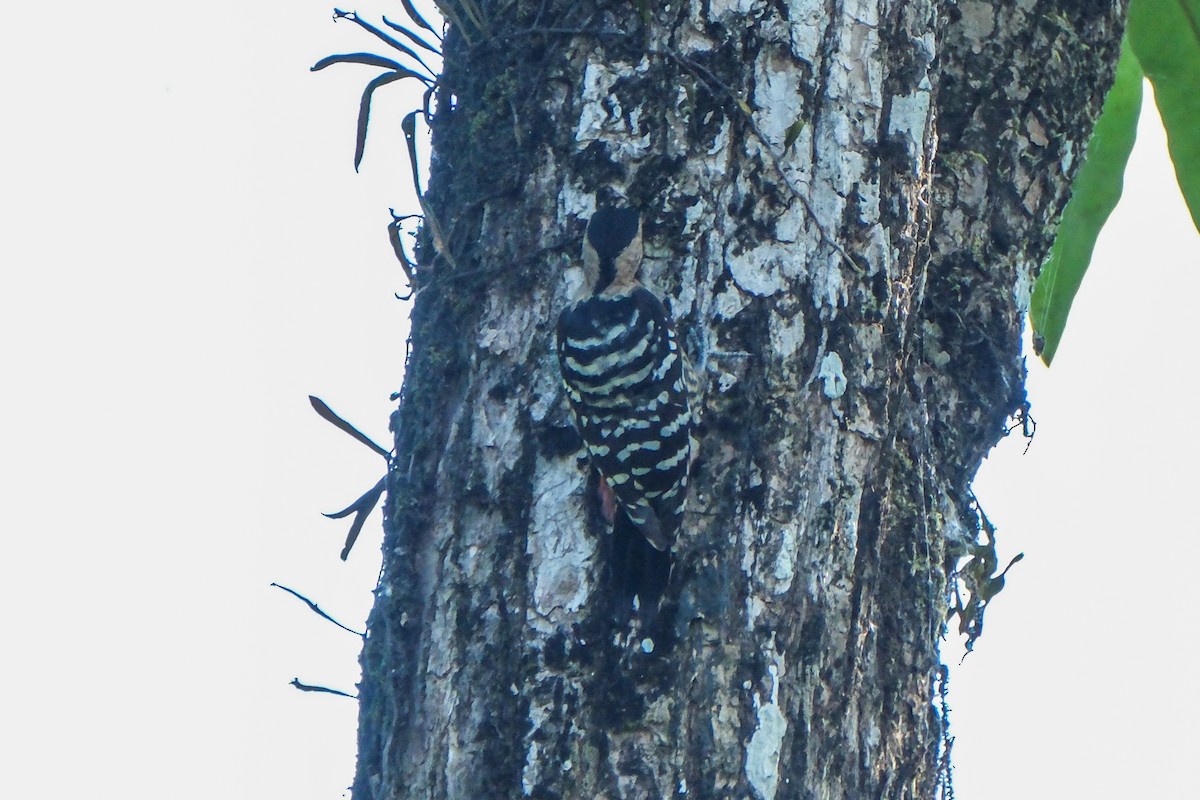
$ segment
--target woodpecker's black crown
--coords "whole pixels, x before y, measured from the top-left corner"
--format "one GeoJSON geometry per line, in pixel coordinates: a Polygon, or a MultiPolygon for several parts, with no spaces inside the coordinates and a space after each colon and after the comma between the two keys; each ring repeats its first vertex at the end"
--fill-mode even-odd
{"type": "Polygon", "coordinates": [[[588,242],[595,251],[601,263],[611,263],[639,236],[639,214],[635,209],[627,208],[601,207],[593,215],[588,225],[587,232],[588,242]]]}

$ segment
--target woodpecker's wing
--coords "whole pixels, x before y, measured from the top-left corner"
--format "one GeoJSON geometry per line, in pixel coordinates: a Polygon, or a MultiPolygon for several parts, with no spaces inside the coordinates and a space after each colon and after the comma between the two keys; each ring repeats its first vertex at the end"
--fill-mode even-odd
{"type": "Polygon", "coordinates": [[[638,287],[625,294],[593,297],[571,306],[559,317],[558,354],[565,386],[575,420],[592,460],[633,522],[658,549],[666,549],[673,543],[683,510],[690,457],[692,421],[682,354],[672,325],[661,302],[646,289],[638,287]]]}

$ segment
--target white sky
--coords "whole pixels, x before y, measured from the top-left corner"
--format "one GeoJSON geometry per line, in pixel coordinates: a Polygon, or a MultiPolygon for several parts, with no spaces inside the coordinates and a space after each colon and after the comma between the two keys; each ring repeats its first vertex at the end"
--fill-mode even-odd
{"type": "MultiPolygon", "coordinates": [[[[358,639],[321,621],[269,583],[277,581],[303,591],[350,626],[362,626],[378,566],[379,520],[370,521],[348,565],[336,559],[346,527],[318,516],[349,503],[382,473],[382,460],[316,417],[305,398],[315,393],[386,446],[389,394],[400,386],[407,306],[391,298],[405,287],[384,235],[388,207],[413,209],[399,119],[412,102],[390,87],[381,91],[362,175],[350,168],[358,93],[375,70],[350,65],[311,75],[306,68],[327,53],[377,49],[372,41],[317,0],[188,5],[133,1],[116,7],[70,2],[10,16],[0,30],[0,62],[7,123],[0,130],[0,296],[3,543],[0,596],[7,629],[0,659],[0,798],[337,798],[353,778],[355,703],[291,689],[291,678],[351,690],[357,678],[358,639]]],[[[1123,202],[1104,236],[1052,371],[1034,365],[1030,383],[1039,434],[1027,456],[1010,440],[986,463],[976,488],[1000,535],[1001,556],[1026,552],[989,614],[984,639],[952,677],[958,796],[964,800],[1013,797],[1188,797],[1194,790],[1192,759],[1200,750],[1197,625],[1191,606],[1200,527],[1194,512],[1198,366],[1193,306],[1200,293],[1200,245],[1170,174],[1155,113],[1146,113],[1123,202]]]]}

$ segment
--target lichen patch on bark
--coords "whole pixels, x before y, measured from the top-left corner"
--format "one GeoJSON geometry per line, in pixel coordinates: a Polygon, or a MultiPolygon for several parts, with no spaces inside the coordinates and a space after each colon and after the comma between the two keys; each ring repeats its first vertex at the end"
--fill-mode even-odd
{"type": "Polygon", "coordinates": [[[771,679],[771,689],[769,699],[763,700],[756,691],[754,698],[755,702],[757,723],[746,750],[745,774],[758,800],[774,800],[780,781],[780,760],[783,740],[787,732],[788,723],[779,708],[779,675],[781,668],[779,663],[771,663],[767,669],[771,679]]]}

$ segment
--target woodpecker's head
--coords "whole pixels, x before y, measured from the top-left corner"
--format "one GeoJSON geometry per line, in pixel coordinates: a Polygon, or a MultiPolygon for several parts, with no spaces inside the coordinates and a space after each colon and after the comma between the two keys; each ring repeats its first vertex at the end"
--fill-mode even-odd
{"type": "Polygon", "coordinates": [[[583,248],[585,273],[594,294],[618,294],[637,285],[637,275],[643,256],[643,247],[640,216],[636,210],[627,208],[600,207],[593,215],[588,225],[583,248]]]}

